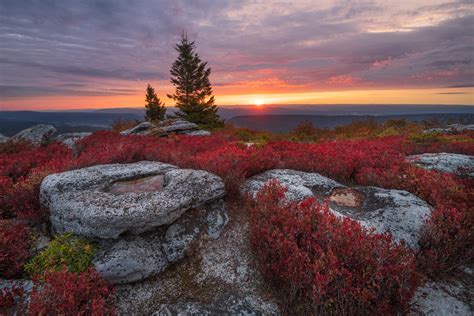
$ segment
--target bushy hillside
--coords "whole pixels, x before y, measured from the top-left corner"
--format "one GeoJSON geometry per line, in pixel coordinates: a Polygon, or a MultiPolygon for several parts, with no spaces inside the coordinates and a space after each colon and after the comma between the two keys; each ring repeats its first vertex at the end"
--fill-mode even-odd
{"type": "MultiPolygon", "coordinates": [[[[86,314],[109,314],[114,312],[111,289],[91,268],[80,272],[70,270],[66,259],[50,269],[28,274],[25,265],[33,254],[31,248],[39,231],[48,231],[48,210],[42,208],[39,199],[39,190],[42,179],[49,174],[101,164],[136,162],[146,160],[164,162],[187,168],[207,170],[223,178],[228,193],[227,202],[250,214],[254,250],[261,260],[262,271],[282,299],[281,308],[290,312],[314,310],[331,313],[352,310],[362,314],[373,313],[395,314],[406,311],[415,289],[427,278],[438,278],[454,274],[459,266],[473,263],[474,187],[473,180],[462,176],[426,170],[406,161],[405,157],[412,154],[444,152],[474,155],[474,134],[470,132],[451,135],[421,133],[421,127],[415,124],[398,123],[388,126],[376,125],[350,126],[331,132],[317,130],[307,126],[284,136],[239,129],[228,128],[205,137],[172,135],[166,138],[150,136],[126,136],[110,131],[99,131],[77,142],[77,153],[57,142],[36,148],[26,143],[0,143],[0,265],[2,278],[32,278],[35,284],[30,312],[37,315],[52,309],[58,314],[70,311],[86,314]],[[410,249],[404,245],[396,245],[388,234],[376,234],[351,220],[339,220],[325,210],[325,206],[309,199],[299,203],[281,204],[279,198],[284,190],[276,183],[269,185],[253,200],[239,192],[245,179],[264,171],[276,168],[315,172],[345,184],[368,185],[408,191],[427,201],[433,208],[420,237],[419,249],[410,249]]],[[[2,290],[0,307],[7,308],[14,304],[19,292],[2,290]]],[[[63,252],[73,256],[83,256],[82,248],[63,252]]]]}

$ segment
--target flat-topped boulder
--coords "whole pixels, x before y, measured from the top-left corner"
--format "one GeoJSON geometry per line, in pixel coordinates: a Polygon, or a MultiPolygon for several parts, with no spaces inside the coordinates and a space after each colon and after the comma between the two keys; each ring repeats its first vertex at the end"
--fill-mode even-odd
{"type": "Polygon", "coordinates": [[[161,121],[157,124],[157,128],[161,130],[164,133],[182,132],[195,130],[198,128],[197,124],[189,122],[185,120],[181,119],[170,119],[161,121]]]}
{"type": "Polygon", "coordinates": [[[425,169],[430,170],[435,170],[446,173],[453,173],[459,175],[465,176],[474,177],[474,157],[472,156],[459,154],[447,153],[426,153],[424,154],[408,156],[407,160],[425,169]]]}
{"type": "Polygon", "coordinates": [[[430,208],[427,203],[409,192],[400,190],[389,190],[375,187],[365,186],[347,187],[319,174],[283,169],[268,171],[250,178],[244,186],[244,191],[254,196],[270,179],[275,179],[283,186],[287,188],[286,198],[295,201],[300,201],[309,197],[314,197],[320,202],[327,202],[331,211],[339,217],[348,217],[357,221],[366,228],[374,228],[377,233],[389,231],[397,242],[404,240],[410,247],[417,247],[418,234],[426,218],[430,212],[430,208]]]}
{"type": "Polygon", "coordinates": [[[41,203],[50,209],[50,218],[54,231],[58,233],[71,232],[79,236],[103,238],[117,238],[123,233],[138,234],[152,230],[158,226],[171,224],[188,210],[222,198],[225,193],[224,182],[217,176],[205,171],[188,169],[180,169],[175,166],[159,162],[142,161],[138,163],[101,165],[49,175],[43,180],[40,190],[41,203]]]}
{"type": "Polygon", "coordinates": [[[187,121],[182,119],[166,119],[161,121],[150,123],[152,122],[143,122],[132,128],[121,132],[122,135],[149,135],[166,136],[170,134],[182,134],[194,136],[206,136],[210,135],[210,132],[203,130],[198,130],[198,125],[187,121]]]}
{"type": "Polygon", "coordinates": [[[21,131],[15,135],[11,137],[11,141],[26,141],[30,142],[34,145],[39,145],[44,144],[50,141],[52,136],[56,131],[53,125],[43,124],[39,124],[26,129],[21,131]]]}

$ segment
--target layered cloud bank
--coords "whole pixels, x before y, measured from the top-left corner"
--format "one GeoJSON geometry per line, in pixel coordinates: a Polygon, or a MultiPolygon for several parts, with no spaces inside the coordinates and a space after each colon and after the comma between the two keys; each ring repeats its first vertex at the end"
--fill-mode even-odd
{"type": "Polygon", "coordinates": [[[196,41],[200,55],[211,64],[213,71],[212,79],[219,104],[245,104],[260,100],[267,103],[416,103],[473,104],[474,8],[471,1],[365,1],[297,1],[281,2],[259,1],[86,1],[76,2],[54,1],[1,1],[0,6],[0,105],[1,109],[113,106],[141,105],[146,84],[151,81],[161,95],[172,90],[168,81],[169,67],[175,57],[173,47],[183,30],[196,41]]]}

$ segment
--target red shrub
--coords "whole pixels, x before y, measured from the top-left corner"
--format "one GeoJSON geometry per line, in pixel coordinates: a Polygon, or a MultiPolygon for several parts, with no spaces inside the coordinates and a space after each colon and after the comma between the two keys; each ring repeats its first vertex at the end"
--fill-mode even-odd
{"type": "Polygon", "coordinates": [[[67,272],[66,270],[55,272],[47,272],[42,277],[41,281],[37,280],[31,296],[29,315],[114,315],[114,309],[112,299],[113,290],[110,285],[99,276],[96,271],[91,268],[88,270],[79,274],[67,272]]]}
{"type": "Polygon", "coordinates": [[[276,287],[284,292],[283,297],[291,313],[300,314],[342,314],[350,312],[352,314],[396,314],[406,309],[419,281],[415,268],[415,259],[413,254],[402,245],[396,245],[388,234],[376,234],[363,228],[356,222],[347,218],[341,220],[328,211],[327,206],[321,206],[313,199],[308,199],[300,203],[283,201],[285,190],[275,182],[270,182],[258,193],[255,200],[250,202],[250,209],[252,233],[252,243],[260,260],[265,275],[276,287]]]}
{"type": "Polygon", "coordinates": [[[12,220],[0,220],[0,276],[4,278],[13,278],[21,275],[25,261],[29,257],[30,241],[28,226],[22,223],[15,222],[12,220]]]}
{"type": "Polygon", "coordinates": [[[467,211],[463,212],[453,208],[441,208],[433,211],[427,223],[420,236],[419,243],[420,249],[418,255],[418,264],[425,273],[436,278],[450,273],[462,265],[474,263],[474,207],[467,211]]]}
{"type": "Polygon", "coordinates": [[[6,310],[10,308],[15,307],[17,298],[18,298],[24,295],[24,292],[22,288],[18,286],[12,286],[14,287],[9,288],[11,287],[4,288],[0,290],[0,312],[6,310]]]}

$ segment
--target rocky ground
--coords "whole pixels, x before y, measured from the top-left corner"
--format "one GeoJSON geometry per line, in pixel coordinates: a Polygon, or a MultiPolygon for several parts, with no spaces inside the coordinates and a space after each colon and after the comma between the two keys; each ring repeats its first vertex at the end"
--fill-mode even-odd
{"type": "MultiPolygon", "coordinates": [[[[119,314],[132,315],[238,314],[243,315],[280,314],[276,295],[263,280],[249,242],[249,223],[247,215],[236,202],[227,197],[223,179],[207,171],[180,168],[160,162],[141,161],[137,163],[101,165],[53,174],[46,177],[41,184],[40,199],[43,206],[49,208],[53,234],[70,232],[78,236],[92,239],[100,245],[100,251],[94,256],[93,265],[102,277],[116,285],[115,303],[119,314]]],[[[275,180],[288,189],[286,196],[287,200],[300,201],[308,197],[328,202],[330,211],[338,217],[348,217],[377,232],[390,232],[396,242],[405,241],[410,248],[417,249],[419,233],[431,209],[425,201],[407,191],[386,189],[369,186],[347,186],[319,174],[285,169],[273,169],[251,177],[244,184],[242,193],[253,195],[270,180],[275,180]]],[[[418,289],[412,301],[413,315],[467,315],[473,312],[473,270],[466,267],[462,275],[452,279],[435,282],[429,281],[418,289]]],[[[473,177],[473,156],[444,153],[409,156],[407,160],[423,168],[473,177]]],[[[204,136],[209,132],[198,130],[195,124],[179,120],[169,120],[158,124],[144,122],[129,130],[122,132],[123,135],[154,135],[165,136],[171,133],[204,136]]],[[[77,141],[89,135],[88,133],[70,133],[54,137],[54,126],[38,125],[13,136],[10,140],[26,139],[37,145],[57,139],[74,149],[77,141]]],[[[18,281],[25,290],[31,290],[31,281],[18,281]]],[[[0,288],[11,287],[11,281],[2,281],[0,288]]],[[[44,235],[39,250],[50,240],[44,235]]],[[[0,142],[9,140],[0,135],[0,142]]]]}

